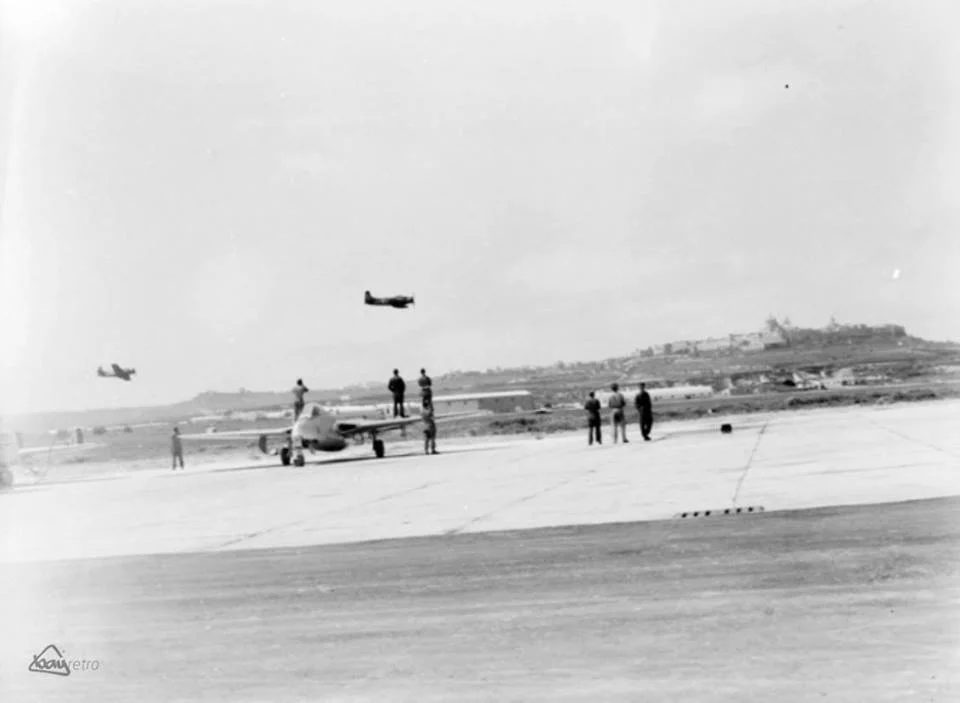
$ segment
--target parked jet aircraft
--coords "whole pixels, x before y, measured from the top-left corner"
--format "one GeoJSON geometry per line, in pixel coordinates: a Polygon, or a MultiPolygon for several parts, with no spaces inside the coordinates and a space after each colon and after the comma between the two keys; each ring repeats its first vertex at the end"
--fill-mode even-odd
{"type": "Polygon", "coordinates": [[[85,451],[102,445],[84,442],[83,433],[77,430],[74,434],[74,441],[67,444],[30,447],[23,447],[18,434],[7,432],[0,432],[0,488],[6,488],[13,484],[13,473],[12,468],[29,458],[45,454],[49,456],[55,453],[60,454],[67,452],[85,451]]]}
{"type": "Polygon", "coordinates": [[[132,376],[137,372],[134,368],[125,369],[121,367],[116,363],[112,363],[112,373],[105,372],[102,367],[98,367],[97,374],[101,377],[115,377],[127,381],[132,380],[132,376]]]}
{"type": "Polygon", "coordinates": [[[414,296],[406,296],[376,297],[371,295],[370,291],[365,291],[364,301],[366,305],[379,306],[390,306],[401,309],[414,304],[414,296]]]}
{"type": "MultiPolygon", "coordinates": [[[[375,456],[381,459],[385,453],[384,441],[378,437],[380,433],[403,428],[422,421],[422,416],[398,417],[387,419],[371,419],[357,418],[341,419],[327,411],[319,403],[308,403],[293,426],[268,429],[256,429],[181,435],[181,440],[204,441],[231,440],[257,437],[259,449],[265,454],[269,453],[268,439],[277,439],[283,443],[279,451],[281,463],[286,466],[292,462],[297,466],[303,466],[305,462],[303,450],[333,452],[341,451],[347,447],[349,438],[362,443],[366,435],[370,436],[375,456]]],[[[461,418],[489,415],[490,411],[468,411],[434,416],[436,423],[461,418]]]]}

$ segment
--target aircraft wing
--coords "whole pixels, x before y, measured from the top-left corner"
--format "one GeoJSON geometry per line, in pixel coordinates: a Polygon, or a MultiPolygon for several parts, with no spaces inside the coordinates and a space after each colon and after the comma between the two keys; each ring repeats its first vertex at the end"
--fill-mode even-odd
{"type": "Polygon", "coordinates": [[[56,445],[45,447],[41,446],[22,448],[18,449],[18,456],[25,457],[50,453],[61,453],[67,451],[84,451],[96,448],[103,445],[95,443],[82,443],[84,444],[62,445],[56,445]]]}
{"type": "Polygon", "coordinates": [[[182,440],[200,441],[224,441],[253,438],[258,438],[262,436],[271,437],[283,437],[287,435],[291,432],[291,426],[277,428],[233,430],[188,434],[184,434],[180,435],[182,440]]]}
{"type": "MultiPolygon", "coordinates": [[[[418,415],[405,418],[394,418],[379,420],[368,420],[362,419],[337,421],[336,426],[339,433],[346,436],[374,431],[381,432],[399,428],[422,422],[424,417],[418,415]]],[[[475,417],[485,417],[491,415],[492,411],[468,411],[457,413],[450,413],[434,416],[434,422],[439,423],[445,421],[475,417]]]]}

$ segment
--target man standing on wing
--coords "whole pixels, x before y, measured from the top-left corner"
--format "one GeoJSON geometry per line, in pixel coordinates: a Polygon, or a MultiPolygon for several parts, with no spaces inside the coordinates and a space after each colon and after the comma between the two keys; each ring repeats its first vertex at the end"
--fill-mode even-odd
{"type": "Polygon", "coordinates": [[[393,375],[388,384],[388,389],[391,393],[393,397],[393,416],[406,417],[404,406],[405,382],[399,374],[398,370],[394,368],[393,375]]]}

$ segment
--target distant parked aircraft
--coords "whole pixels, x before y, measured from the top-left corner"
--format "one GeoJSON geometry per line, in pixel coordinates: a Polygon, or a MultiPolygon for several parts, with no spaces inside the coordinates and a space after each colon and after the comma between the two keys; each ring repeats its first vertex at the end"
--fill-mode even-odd
{"type": "Polygon", "coordinates": [[[414,296],[407,296],[375,297],[369,291],[365,291],[365,296],[364,300],[366,305],[377,306],[389,306],[401,309],[414,304],[414,296]]]}
{"type": "MultiPolygon", "coordinates": [[[[67,435],[72,438],[68,443],[59,445],[52,443],[48,446],[23,447],[19,433],[0,431],[0,488],[6,488],[12,486],[14,481],[13,466],[23,465],[25,460],[45,455],[49,458],[54,454],[61,454],[65,452],[73,452],[90,450],[103,445],[84,442],[83,431],[77,429],[67,435]]],[[[56,435],[65,434],[61,432],[56,435]]]]}
{"type": "Polygon", "coordinates": [[[112,363],[112,373],[105,372],[102,367],[98,367],[97,373],[101,378],[114,377],[126,381],[132,380],[132,376],[137,372],[134,368],[125,369],[121,367],[116,363],[112,363]]]}

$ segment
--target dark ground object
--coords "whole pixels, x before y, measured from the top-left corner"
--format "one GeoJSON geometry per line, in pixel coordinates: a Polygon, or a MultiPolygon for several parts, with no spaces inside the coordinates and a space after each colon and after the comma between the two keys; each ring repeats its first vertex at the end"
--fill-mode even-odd
{"type": "Polygon", "coordinates": [[[765,512],[764,506],[748,506],[742,507],[696,511],[688,511],[677,514],[673,517],[682,519],[694,517],[727,516],[731,516],[753,514],[765,512]]]}
{"type": "Polygon", "coordinates": [[[720,428],[721,433],[728,434],[732,433],[732,425],[729,423],[723,423],[720,428]]]}

